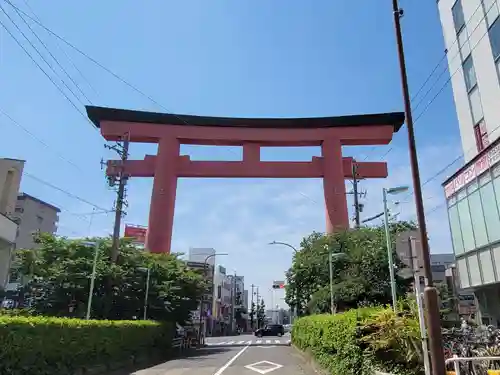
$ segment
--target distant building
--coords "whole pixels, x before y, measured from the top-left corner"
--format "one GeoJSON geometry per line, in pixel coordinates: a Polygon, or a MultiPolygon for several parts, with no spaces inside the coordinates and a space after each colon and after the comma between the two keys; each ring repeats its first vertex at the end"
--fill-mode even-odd
{"type": "Polygon", "coordinates": [[[243,304],[247,312],[249,312],[250,308],[249,303],[249,291],[246,289],[245,288],[243,295],[243,304]]]}
{"type": "MultiPolygon", "coordinates": [[[[208,263],[208,265],[203,262],[187,261],[186,263],[188,268],[202,275],[206,281],[208,286],[205,291],[202,298],[202,315],[201,319],[203,324],[203,329],[206,335],[210,335],[213,325],[212,321],[213,319],[212,315],[214,300],[214,267],[208,263]]],[[[199,324],[200,318],[200,311],[199,306],[197,310],[192,311],[192,316],[193,324],[195,325],[199,324]]]]}
{"type": "Polygon", "coordinates": [[[22,160],[1,158],[0,161],[0,288],[4,288],[7,286],[13,255],[18,226],[12,219],[12,215],[15,209],[17,197],[20,187],[21,180],[25,162],[22,160]]]}
{"type": "Polygon", "coordinates": [[[25,193],[22,193],[18,195],[14,213],[12,215],[13,220],[18,223],[18,233],[15,244],[17,249],[36,249],[38,245],[33,242],[33,235],[36,233],[46,233],[55,234],[57,231],[57,225],[59,218],[60,209],[48,203],[25,193]]]}
{"type": "Polygon", "coordinates": [[[215,252],[216,254],[215,249],[211,248],[190,248],[189,251],[188,257],[189,261],[194,262],[204,263],[208,256],[207,264],[209,264],[213,266],[215,265],[215,252]]]}

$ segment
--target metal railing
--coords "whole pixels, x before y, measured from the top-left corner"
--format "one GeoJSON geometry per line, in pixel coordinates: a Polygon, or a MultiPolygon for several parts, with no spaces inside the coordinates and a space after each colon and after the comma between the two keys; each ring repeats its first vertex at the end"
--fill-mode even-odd
{"type": "Polygon", "coordinates": [[[451,363],[453,363],[454,367],[455,375],[461,375],[461,371],[460,369],[459,362],[469,362],[490,361],[500,361],[500,356],[496,356],[474,357],[459,357],[455,355],[451,358],[449,358],[445,360],[445,364],[447,365],[451,363]]]}

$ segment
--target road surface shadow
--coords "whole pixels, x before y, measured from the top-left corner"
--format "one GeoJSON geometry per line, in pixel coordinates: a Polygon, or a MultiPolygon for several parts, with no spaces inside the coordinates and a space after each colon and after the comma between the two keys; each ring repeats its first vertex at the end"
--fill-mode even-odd
{"type": "Polygon", "coordinates": [[[130,375],[140,371],[149,369],[166,363],[171,361],[180,360],[192,360],[196,361],[213,355],[230,351],[230,348],[203,348],[199,349],[193,349],[187,350],[181,354],[177,353],[167,358],[158,358],[154,359],[138,364],[128,366],[125,368],[118,369],[114,371],[109,371],[104,375],[130,375]]]}

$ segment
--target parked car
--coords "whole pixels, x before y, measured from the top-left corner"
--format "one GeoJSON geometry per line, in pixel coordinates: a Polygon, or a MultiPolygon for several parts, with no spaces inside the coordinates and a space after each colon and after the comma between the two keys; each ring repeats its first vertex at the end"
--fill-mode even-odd
{"type": "Polygon", "coordinates": [[[271,325],[267,325],[263,328],[257,329],[255,332],[255,336],[259,337],[268,336],[282,336],[285,334],[285,330],[283,325],[279,324],[269,324],[271,325]]]}

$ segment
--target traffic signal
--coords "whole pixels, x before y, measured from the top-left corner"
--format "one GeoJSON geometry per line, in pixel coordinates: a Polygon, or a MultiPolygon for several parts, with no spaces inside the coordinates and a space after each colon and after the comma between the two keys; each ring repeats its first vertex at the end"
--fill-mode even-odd
{"type": "Polygon", "coordinates": [[[281,283],[274,282],[272,288],[275,289],[284,289],[285,287],[285,283],[279,282],[281,283]]]}

